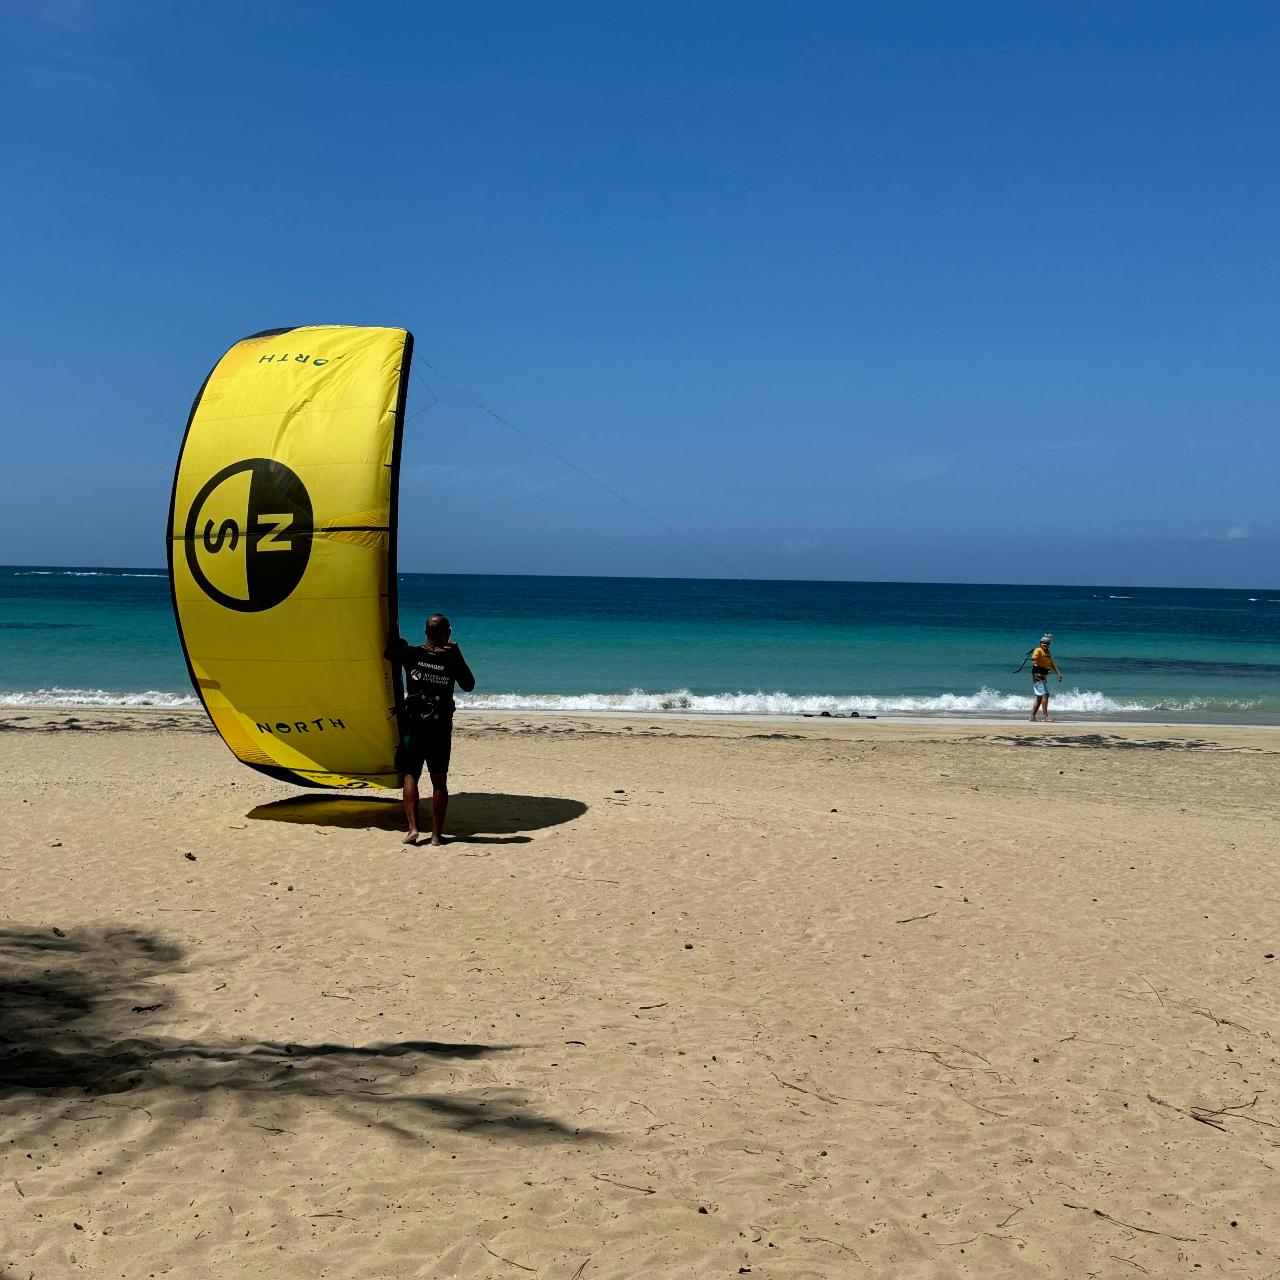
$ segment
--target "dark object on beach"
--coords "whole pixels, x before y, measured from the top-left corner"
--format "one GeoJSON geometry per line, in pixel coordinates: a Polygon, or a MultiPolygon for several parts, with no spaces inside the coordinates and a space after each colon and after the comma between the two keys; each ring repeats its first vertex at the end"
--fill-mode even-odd
{"type": "Polygon", "coordinates": [[[185,858],[190,861],[196,861],[197,859],[196,855],[192,851],[187,851],[184,855],[185,858]]]}
{"type": "Polygon", "coordinates": [[[693,949],[693,944],[689,943],[684,943],[684,949],[693,949]]]}
{"type": "Polygon", "coordinates": [[[625,789],[615,789],[614,794],[619,794],[617,795],[625,794],[625,789]]]}
{"type": "Polygon", "coordinates": [[[52,842],[50,847],[56,848],[58,847],[62,847],[62,841],[56,841],[52,842]]]}
{"type": "Polygon", "coordinates": [[[65,932],[56,926],[52,928],[53,935],[60,938],[64,938],[67,936],[65,932]]]}
{"type": "Polygon", "coordinates": [[[164,1003],[156,1003],[156,1004],[132,1006],[132,1012],[140,1014],[154,1012],[164,1008],[164,1003]]]}

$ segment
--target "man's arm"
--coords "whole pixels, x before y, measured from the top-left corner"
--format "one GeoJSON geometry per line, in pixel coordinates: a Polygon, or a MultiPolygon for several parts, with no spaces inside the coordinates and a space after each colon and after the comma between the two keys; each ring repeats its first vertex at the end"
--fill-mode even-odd
{"type": "Polygon", "coordinates": [[[473,691],[476,683],[475,678],[455,641],[450,643],[454,668],[454,676],[457,683],[463,691],[469,693],[473,691]]]}
{"type": "Polygon", "coordinates": [[[409,647],[408,642],[402,637],[398,635],[389,640],[383,655],[385,659],[395,662],[399,662],[403,655],[403,651],[409,647]]]}

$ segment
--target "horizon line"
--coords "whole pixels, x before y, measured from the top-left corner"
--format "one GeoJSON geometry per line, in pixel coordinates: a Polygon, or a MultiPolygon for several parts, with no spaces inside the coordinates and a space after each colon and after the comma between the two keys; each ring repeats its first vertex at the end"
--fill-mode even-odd
{"type": "MultiPolygon", "coordinates": [[[[847,578],[771,578],[641,574],[610,575],[578,573],[497,573],[422,571],[399,569],[396,577],[560,578],[605,581],[652,581],[820,585],[1006,587],[1031,590],[1038,589],[1024,582],[1001,582],[997,581],[847,578]]],[[[1158,591],[1280,592],[1280,587],[1232,587],[1185,585],[1176,586],[1127,583],[1078,582],[1038,583],[1041,590],[1095,588],[1158,591]]],[[[88,565],[14,564],[0,564],[0,570],[87,572],[139,572],[169,578],[168,566],[120,565],[88,565]]]]}

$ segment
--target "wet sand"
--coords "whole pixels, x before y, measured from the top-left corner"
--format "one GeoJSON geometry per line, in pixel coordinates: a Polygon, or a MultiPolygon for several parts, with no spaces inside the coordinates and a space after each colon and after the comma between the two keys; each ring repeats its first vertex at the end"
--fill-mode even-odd
{"type": "Polygon", "coordinates": [[[1280,811],[1280,730],[1217,726],[722,720],[467,714],[454,753],[453,843],[439,851],[401,846],[398,796],[303,795],[239,766],[197,713],[10,709],[0,713],[0,1277],[362,1277],[899,1276],[1267,1276],[1280,1271],[1280,927],[1276,829],[1280,811]]]}

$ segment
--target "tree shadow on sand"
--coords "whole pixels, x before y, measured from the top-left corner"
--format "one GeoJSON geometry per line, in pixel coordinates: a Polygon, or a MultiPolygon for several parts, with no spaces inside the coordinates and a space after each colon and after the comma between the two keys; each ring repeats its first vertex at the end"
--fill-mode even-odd
{"type": "Polygon", "coordinates": [[[176,944],[134,929],[86,928],[66,932],[12,925],[0,927],[0,1110],[30,1117],[38,1104],[47,1122],[94,1098],[107,1106],[116,1095],[132,1094],[139,1111],[148,1098],[176,1092],[192,1100],[214,1096],[313,1099],[342,1118],[413,1140],[424,1136],[409,1125],[426,1121],[454,1130],[532,1141],[607,1140],[606,1135],[532,1112],[518,1091],[506,1089],[404,1091],[404,1082],[434,1068],[448,1078],[448,1063],[486,1058],[516,1049],[514,1045],[411,1040],[360,1045],[336,1043],[256,1042],[233,1038],[205,1040],[146,1034],[157,1010],[172,1018],[176,998],[160,979],[183,968],[184,954],[176,944]]]}
{"type": "MultiPolygon", "coordinates": [[[[446,839],[469,843],[526,843],[530,838],[519,833],[546,828],[576,820],[588,810],[582,801],[558,797],[462,792],[450,796],[446,839]]],[[[404,830],[404,814],[399,798],[299,795],[257,806],[246,815],[249,819],[288,822],[357,830],[374,829],[399,832],[404,830]]],[[[429,794],[423,801],[424,809],[429,807],[429,794]]]]}

